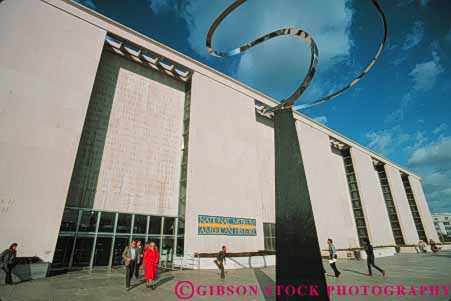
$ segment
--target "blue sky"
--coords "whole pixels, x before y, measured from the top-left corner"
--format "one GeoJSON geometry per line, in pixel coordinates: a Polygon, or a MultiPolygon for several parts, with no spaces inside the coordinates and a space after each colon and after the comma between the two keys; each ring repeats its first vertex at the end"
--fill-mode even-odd
{"type": "MultiPolygon", "coordinates": [[[[379,0],[388,18],[389,37],[387,46],[381,58],[369,75],[350,91],[330,102],[302,111],[307,115],[415,172],[423,178],[423,186],[432,212],[451,211],[451,0],[379,0]]],[[[77,0],[82,4],[173,48],[190,56],[277,99],[289,96],[305,75],[310,58],[308,48],[301,39],[286,37],[274,39],[241,55],[224,59],[208,56],[205,46],[205,36],[211,23],[220,12],[231,4],[232,0],[77,0]]],[[[356,0],[250,0],[223,21],[212,43],[218,49],[230,49],[241,45],[261,35],[283,27],[299,27],[310,33],[318,44],[319,52],[318,71],[311,85],[300,99],[299,103],[310,101],[327,94],[352,79],[370,60],[377,48],[382,33],[381,22],[370,1],[356,0]]]]}

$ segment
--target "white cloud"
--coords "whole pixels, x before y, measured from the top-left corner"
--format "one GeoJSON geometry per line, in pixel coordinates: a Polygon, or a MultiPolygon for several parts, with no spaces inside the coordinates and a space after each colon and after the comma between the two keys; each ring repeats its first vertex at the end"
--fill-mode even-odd
{"type": "Polygon", "coordinates": [[[168,10],[175,10],[177,13],[181,7],[177,1],[178,0],[146,0],[147,3],[154,13],[158,14],[168,10]]]}
{"type": "Polygon", "coordinates": [[[413,88],[417,91],[427,91],[431,89],[434,85],[438,77],[438,75],[444,71],[443,67],[440,64],[440,59],[436,51],[432,51],[432,59],[426,62],[417,64],[414,68],[408,75],[413,78],[414,84],[413,88]]]}
{"type": "Polygon", "coordinates": [[[451,137],[444,137],[435,142],[423,147],[419,148],[413,152],[408,161],[412,165],[419,166],[431,164],[439,164],[442,166],[447,166],[451,167],[451,137]]]}
{"type": "Polygon", "coordinates": [[[313,119],[318,122],[323,124],[326,125],[328,121],[327,116],[323,116],[325,115],[321,116],[315,117],[313,119]]]}
{"type": "Polygon", "coordinates": [[[403,51],[404,50],[408,50],[418,45],[422,40],[424,36],[424,23],[420,21],[416,21],[413,26],[412,31],[406,35],[406,38],[402,46],[403,51]]]}
{"type": "Polygon", "coordinates": [[[433,130],[433,133],[436,134],[440,134],[448,128],[448,125],[444,123],[441,124],[433,130]]]}
{"type": "Polygon", "coordinates": [[[386,156],[388,156],[401,148],[405,147],[406,143],[408,143],[412,136],[402,130],[400,126],[395,126],[395,127],[378,131],[372,131],[366,134],[367,144],[369,148],[373,150],[386,156]]]}
{"type": "Polygon", "coordinates": [[[390,124],[404,119],[404,115],[419,92],[426,92],[432,89],[439,76],[444,70],[440,63],[440,58],[436,51],[432,51],[432,56],[431,60],[421,63],[416,64],[414,68],[408,73],[409,77],[412,79],[413,83],[412,89],[405,94],[401,99],[399,107],[387,116],[384,123],[390,124]]]}
{"type": "Polygon", "coordinates": [[[405,148],[409,151],[418,149],[418,148],[423,146],[428,140],[427,136],[426,136],[425,132],[421,131],[420,131],[415,134],[415,137],[412,142],[413,142],[413,145],[405,148]]]}
{"type": "MultiPolygon", "coordinates": [[[[319,61],[318,72],[322,72],[338,62],[343,62],[350,55],[352,43],[349,31],[352,19],[352,11],[349,7],[351,0],[327,0],[309,1],[287,0],[280,1],[264,0],[246,2],[225,19],[218,29],[213,40],[213,46],[219,50],[228,50],[242,45],[272,31],[287,27],[297,27],[303,29],[311,34],[318,45],[319,53],[319,61]]],[[[287,97],[299,85],[306,73],[310,59],[310,50],[301,38],[285,36],[268,41],[241,55],[236,71],[235,77],[249,85],[266,92],[271,91],[273,97],[287,97]]],[[[208,56],[205,46],[205,39],[207,31],[214,20],[231,2],[215,0],[206,1],[202,0],[193,0],[188,3],[186,16],[189,26],[189,42],[192,48],[201,55],[208,56]]]]}
{"type": "Polygon", "coordinates": [[[396,122],[402,121],[404,118],[405,113],[413,99],[413,93],[409,92],[403,96],[401,100],[400,105],[397,109],[388,115],[385,120],[385,123],[392,124],[396,122]]]}
{"type": "Polygon", "coordinates": [[[147,4],[151,7],[152,11],[153,11],[156,13],[160,12],[161,10],[167,7],[167,2],[169,1],[163,0],[147,0],[147,4]]]}
{"type": "Polygon", "coordinates": [[[413,151],[410,155],[408,161],[409,166],[419,174],[423,179],[423,185],[431,210],[437,212],[451,209],[451,136],[441,137],[413,151]]]}
{"type": "MultiPolygon", "coordinates": [[[[414,22],[412,30],[406,34],[405,38],[401,45],[395,44],[391,44],[387,49],[388,52],[393,54],[394,58],[392,61],[392,65],[399,66],[407,60],[409,54],[408,50],[413,48],[420,44],[424,37],[425,32],[424,27],[424,23],[418,20],[414,22]]],[[[408,5],[411,3],[404,3],[402,4],[398,3],[398,6],[408,5]]]]}
{"type": "Polygon", "coordinates": [[[431,210],[435,212],[446,211],[451,211],[451,136],[443,136],[442,132],[446,129],[446,125],[441,125],[430,133],[426,133],[422,131],[408,134],[399,126],[379,131],[368,132],[366,136],[368,147],[387,156],[392,154],[401,152],[407,154],[407,166],[423,178],[423,187],[431,210]]]}

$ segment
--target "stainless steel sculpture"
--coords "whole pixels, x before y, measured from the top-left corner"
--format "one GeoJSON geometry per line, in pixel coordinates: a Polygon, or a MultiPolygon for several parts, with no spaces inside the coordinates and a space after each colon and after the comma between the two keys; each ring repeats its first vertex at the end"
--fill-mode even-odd
{"type": "MultiPolygon", "coordinates": [[[[316,43],[310,34],[298,28],[285,28],[274,31],[256,39],[240,47],[226,51],[218,51],[213,49],[212,44],[212,37],[217,28],[223,20],[237,8],[247,0],[236,0],[217,17],[209,29],[206,39],[206,46],[210,54],[219,57],[227,57],[242,53],[249,49],[270,39],[285,35],[291,35],[298,36],[304,39],[310,47],[311,53],[311,57],[309,69],[303,81],[290,97],[280,101],[280,104],[274,107],[269,108],[264,112],[269,112],[283,108],[292,107],[296,101],[308,87],[316,71],[316,67],[318,62],[318,51],[316,43]]],[[[342,88],[324,97],[300,105],[293,108],[294,110],[307,108],[330,100],[340,95],[358,83],[371,69],[379,58],[384,48],[387,37],[387,24],[385,15],[377,0],[371,0],[382,20],[384,33],[377,51],[370,62],[358,76],[342,88]]]]}
{"type": "Polygon", "coordinates": [[[274,130],[275,157],[276,253],[276,286],[281,287],[303,287],[307,286],[317,288],[318,295],[314,296],[304,295],[294,295],[287,292],[275,296],[277,300],[307,300],[330,301],[327,289],[327,284],[324,273],[316,228],[304,166],[298,137],[298,133],[293,116],[293,110],[305,108],[322,103],[337,97],[356,84],[370,71],[382,53],[387,37],[387,25],[385,16],[380,6],[376,0],[371,0],[381,17],[383,22],[384,32],[382,40],[376,53],[366,68],[351,82],[337,91],[319,99],[294,107],[295,102],[307,88],[315,73],[318,60],[318,49],[311,35],[300,29],[294,28],[280,29],[265,35],[236,49],[221,52],[212,48],[212,37],[219,24],[233,11],[247,0],[237,0],[220,14],[209,29],[206,40],[206,45],[210,54],[220,57],[232,56],[243,52],[267,40],[284,35],[294,35],[303,38],[309,45],[311,52],[310,66],[307,75],[293,94],[273,107],[267,108],[264,112],[273,112],[274,130]]]}

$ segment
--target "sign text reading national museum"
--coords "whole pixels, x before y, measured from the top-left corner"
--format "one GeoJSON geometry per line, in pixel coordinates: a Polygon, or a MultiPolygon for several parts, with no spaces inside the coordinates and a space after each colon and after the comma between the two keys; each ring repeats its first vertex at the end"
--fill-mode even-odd
{"type": "Polygon", "coordinates": [[[256,236],[256,219],[229,217],[198,215],[198,235],[218,235],[241,236],[256,236]]]}

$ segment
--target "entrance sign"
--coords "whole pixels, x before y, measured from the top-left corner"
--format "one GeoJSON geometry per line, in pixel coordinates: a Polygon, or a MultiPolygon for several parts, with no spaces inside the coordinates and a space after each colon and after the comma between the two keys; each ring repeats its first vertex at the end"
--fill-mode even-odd
{"type": "Polygon", "coordinates": [[[205,215],[198,215],[198,235],[217,235],[240,236],[256,236],[256,219],[233,217],[211,216],[205,215]]]}

